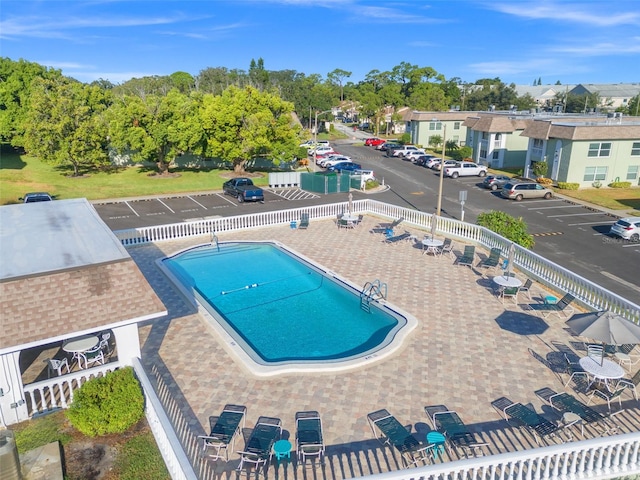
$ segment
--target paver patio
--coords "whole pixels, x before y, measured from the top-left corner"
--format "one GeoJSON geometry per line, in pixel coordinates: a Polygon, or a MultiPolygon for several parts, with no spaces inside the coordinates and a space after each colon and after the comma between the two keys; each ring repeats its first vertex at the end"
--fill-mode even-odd
{"type": "MultiPolygon", "coordinates": [[[[247,427],[251,428],[261,414],[281,418],[286,435],[294,439],[296,411],[317,409],[322,417],[327,448],[327,463],[315,473],[324,478],[341,479],[400,469],[400,457],[375,441],[367,422],[367,413],[384,408],[423,437],[431,427],[423,409],[426,405],[443,404],[459,413],[462,419],[488,444],[487,455],[536,447],[534,440],[508,427],[490,404],[503,395],[514,401],[533,404],[538,412],[551,413],[535,396],[534,391],[547,386],[562,392],[565,376],[542,362],[559,358],[552,342],[566,343],[578,340],[567,332],[563,320],[556,317],[541,320],[508,301],[504,304],[490,292],[492,282],[486,272],[455,265],[451,258],[422,255],[422,250],[408,241],[392,245],[383,243],[384,236],[370,230],[384,219],[366,215],[362,225],[352,230],[338,229],[332,220],[312,220],[307,230],[292,230],[289,225],[218,234],[219,241],[246,240],[277,240],[360,286],[377,279],[388,284],[388,300],[418,318],[418,326],[405,341],[403,347],[390,357],[348,372],[288,374],[265,378],[253,376],[229,354],[212,328],[188,305],[155,265],[155,260],[189,246],[207,242],[208,238],[166,242],[128,249],[130,253],[169,311],[169,318],[139,327],[146,371],[159,376],[173,401],[167,407],[171,418],[183,417],[185,422],[175,421],[179,436],[186,440],[209,432],[209,416],[216,416],[227,403],[247,405],[247,427]]],[[[623,396],[625,411],[616,417],[622,432],[640,430],[638,403],[629,395],[623,396]]],[[[208,470],[206,461],[195,459],[203,479],[228,475],[238,464],[238,456],[232,453],[230,463],[221,462],[208,470]]],[[[295,466],[269,468],[268,476],[297,475],[295,466]]],[[[424,232],[401,223],[395,232],[407,231],[422,239],[424,232]]],[[[188,455],[198,457],[192,443],[185,441],[188,455]]],[[[454,241],[454,251],[460,255],[463,244],[454,241]]],[[[520,295],[519,304],[530,303],[528,297],[520,295]]],[[[597,410],[606,411],[606,404],[597,403],[597,410]]],[[[479,260],[488,253],[478,248],[479,260]]],[[[543,290],[533,292],[535,302],[543,290]]],[[[240,437],[236,451],[244,445],[240,437]]]]}

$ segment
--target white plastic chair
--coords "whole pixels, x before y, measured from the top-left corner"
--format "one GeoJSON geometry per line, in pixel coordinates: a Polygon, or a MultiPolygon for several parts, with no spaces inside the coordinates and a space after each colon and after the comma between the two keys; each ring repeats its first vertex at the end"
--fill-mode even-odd
{"type": "Polygon", "coordinates": [[[68,373],[70,373],[70,369],[67,358],[60,359],[62,360],[54,359],[46,359],[48,370],[48,378],[52,377],[51,376],[51,372],[56,372],[58,376],[62,376],[62,370],[66,367],[68,373]]]}

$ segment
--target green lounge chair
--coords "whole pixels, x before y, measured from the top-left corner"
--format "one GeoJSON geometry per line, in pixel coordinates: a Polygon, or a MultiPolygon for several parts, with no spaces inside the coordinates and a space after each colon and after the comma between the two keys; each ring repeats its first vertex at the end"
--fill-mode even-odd
{"type": "Polygon", "coordinates": [[[395,244],[404,240],[408,240],[411,236],[411,234],[407,232],[406,232],[399,235],[396,235],[385,238],[384,243],[389,244],[395,244]]]}
{"type": "Polygon", "coordinates": [[[260,416],[255,426],[245,444],[244,450],[236,452],[240,455],[240,461],[236,471],[241,472],[245,464],[254,465],[257,471],[261,466],[266,478],[266,469],[272,457],[274,443],[280,438],[282,431],[281,420],[276,418],[260,416]]]}
{"type": "Polygon", "coordinates": [[[495,269],[500,263],[501,249],[496,247],[490,250],[490,254],[488,258],[478,263],[477,267],[486,268],[491,268],[495,269]]]}
{"type": "Polygon", "coordinates": [[[468,266],[472,268],[475,257],[475,245],[467,245],[464,249],[463,255],[457,259],[457,265],[464,265],[468,266]]]}
{"type": "Polygon", "coordinates": [[[321,419],[318,411],[303,411],[296,413],[295,417],[296,423],[296,449],[298,458],[298,462],[302,464],[306,462],[307,457],[316,458],[322,463],[324,458],[325,448],[323,437],[323,432],[321,419]]]}
{"type": "Polygon", "coordinates": [[[383,445],[387,444],[395,448],[401,455],[404,466],[407,468],[420,462],[426,463],[429,459],[431,447],[429,444],[422,444],[393,416],[386,409],[382,409],[368,414],[367,417],[373,433],[383,445]]]}
{"type": "Polygon", "coordinates": [[[555,303],[545,303],[529,304],[528,309],[541,314],[543,318],[553,314],[559,315],[563,314],[567,317],[573,314],[575,310],[570,304],[576,299],[572,294],[567,294],[555,303]]]}
{"type": "Polygon", "coordinates": [[[227,404],[215,422],[211,427],[210,434],[206,436],[199,436],[197,439],[202,440],[202,449],[201,456],[210,458],[214,461],[220,459],[224,455],[225,460],[228,460],[228,450],[230,444],[232,449],[237,435],[239,434],[241,426],[244,427],[246,412],[247,410],[245,406],[227,404]]]}
{"type": "Polygon", "coordinates": [[[472,456],[480,456],[484,455],[483,449],[488,443],[478,441],[475,435],[464,423],[456,412],[448,409],[443,405],[425,406],[425,412],[431,421],[433,428],[441,433],[445,436],[447,443],[447,448],[451,451],[461,452],[465,457],[472,456]]]}
{"type": "Polygon", "coordinates": [[[307,229],[309,225],[309,213],[303,212],[301,215],[300,223],[299,224],[298,228],[301,229],[307,229]]]}
{"type": "Polygon", "coordinates": [[[512,423],[519,428],[523,429],[532,435],[538,445],[542,439],[551,438],[557,438],[557,434],[561,428],[558,425],[546,419],[532,409],[518,402],[513,402],[504,396],[492,402],[492,406],[506,419],[508,423],[512,423]]]}

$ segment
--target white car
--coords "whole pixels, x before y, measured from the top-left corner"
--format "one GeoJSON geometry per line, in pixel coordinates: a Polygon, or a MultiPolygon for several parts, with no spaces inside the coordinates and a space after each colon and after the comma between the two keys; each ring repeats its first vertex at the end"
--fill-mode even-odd
{"type": "Polygon", "coordinates": [[[392,156],[402,158],[406,156],[410,153],[413,152],[420,151],[423,156],[426,152],[424,150],[412,145],[405,145],[393,150],[392,152],[392,156]]]}
{"type": "Polygon", "coordinates": [[[355,170],[354,173],[356,175],[360,175],[362,178],[362,182],[366,182],[370,180],[375,180],[375,175],[373,170],[355,170]]]}
{"type": "Polygon", "coordinates": [[[415,163],[417,158],[423,155],[426,155],[426,153],[423,149],[419,149],[417,150],[413,150],[404,155],[405,160],[409,160],[413,163],[415,163]]]}
{"type": "Polygon", "coordinates": [[[310,149],[308,148],[312,148],[317,144],[312,140],[308,140],[298,145],[300,146],[298,147],[310,149]]]}
{"type": "Polygon", "coordinates": [[[450,177],[454,179],[460,176],[476,176],[483,177],[487,175],[488,167],[471,162],[459,162],[452,166],[445,166],[444,176],[450,177]]]}
{"type": "Polygon", "coordinates": [[[317,146],[317,147],[309,149],[307,152],[310,156],[314,154],[314,151],[316,155],[317,155],[333,153],[334,151],[332,147],[330,146],[317,146]]]}
{"type": "Polygon", "coordinates": [[[620,219],[615,224],[611,225],[610,234],[629,240],[632,242],[640,242],[640,217],[629,217],[620,219]]]}
{"type": "Polygon", "coordinates": [[[321,167],[326,168],[338,164],[336,163],[347,162],[351,162],[351,158],[347,156],[339,155],[335,156],[333,156],[321,162],[320,165],[321,167]]]}

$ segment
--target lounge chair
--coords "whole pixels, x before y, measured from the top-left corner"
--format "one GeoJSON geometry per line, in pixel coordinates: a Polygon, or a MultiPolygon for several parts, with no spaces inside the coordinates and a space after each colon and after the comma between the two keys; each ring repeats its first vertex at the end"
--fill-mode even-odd
{"type": "Polygon", "coordinates": [[[584,425],[592,424],[601,426],[604,431],[600,433],[612,434],[617,432],[617,427],[609,422],[608,417],[603,415],[589,406],[585,404],[570,394],[564,392],[558,393],[550,388],[546,387],[535,392],[537,396],[561,413],[565,413],[569,412],[578,416],[582,422],[581,429],[582,436],[584,439],[584,425]]]}
{"type": "Polygon", "coordinates": [[[489,257],[485,259],[478,263],[477,267],[482,268],[490,268],[495,269],[500,263],[501,248],[493,247],[490,251],[489,257]]]}
{"type": "Polygon", "coordinates": [[[323,463],[325,448],[323,437],[323,432],[321,419],[318,411],[303,411],[296,413],[295,417],[296,425],[296,450],[299,463],[304,463],[308,457],[316,458],[323,463]]]}
{"type": "Polygon", "coordinates": [[[245,444],[244,450],[236,452],[240,455],[240,461],[236,471],[242,471],[243,467],[247,464],[255,466],[256,471],[263,466],[266,478],[266,469],[272,457],[274,443],[280,438],[282,431],[281,420],[278,418],[260,416],[255,426],[245,444]]]}
{"type": "Polygon", "coordinates": [[[475,245],[467,245],[464,249],[463,255],[457,259],[457,265],[464,265],[468,266],[472,268],[475,257],[475,245]]]}
{"type": "Polygon", "coordinates": [[[309,225],[309,213],[305,212],[302,212],[300,222],[298,228],[301,229],[307,229],[309,225]]]}
{"type": "Polygon", "coordinates": [[[619,380],[616,386],[616,389],[621,388],[631,390],[636,401],[639,401],[637,389],[640,385],[640,369],[630,378],[624,378],[619,380]]]}
{"type": "Polygon", "coordinates": [[[402,241],[407,240],[412,236],[409,232],[404,232],[404,233],[385,238],[384,243],[389,244],[395,244],[402,241]]]}
{"type": "Polygon", "coordinates": [[[233,449],[236,437],[245,423],[245,418],[247,410],[245,406],[227,404],[211,427],[210,434],[206,436],[199,436],[198,439],[202,441],[202,449],[201,456],[213,459],[214,461],[220,459],[224,455],[225,460],[228,460],[228,455],[229,445],[233,449]]]}
{"type": "Polygon", "coordinates": [[[447,447],[449,451],[461,452],[465,457],[472,456],[480,456],[484,455],[483,448],[489,444],[477,440],[475,434],[469,430],[456,412],[448,409],[443,405],[436,405],[434,406],[426,406],[425,411],[431,422],[433,427],[444,435],[447,441],[447,447]]]}
{"type": "Polygon", "coordinates": [[[513,402],[504,396],[492,402],[492,406],[506,419],[508,423],[512,423],[519,428],[523,429],[532,435],[538,445],[542,439],[551,438],[557,438],[557,434],[561,428],[558,425],[546,419],[532,409],[518,402],[513,402]]]}
{"type": "Polygon", "coordinates": [[[529,304],[528,309],[540,313],[544,317],[554,314],[558,315],[563,314],[568,317],[574,313],[574,308],[570,304],[576,299],[572,294],[567,294],[555,303],[543,303],[529,304]]]}
{"type": "Polygon", "coordinates": [[[373,433],[383,445],[388,444],[395,448],[401,455],[404,466],[407,468],[420,462],[427,462],[430,457],[431,445],[420,443],[410,432],[410,430],[406,428],[393,416],[386,409],[382,409],[368,414],[367,417],[373,433]]]}

